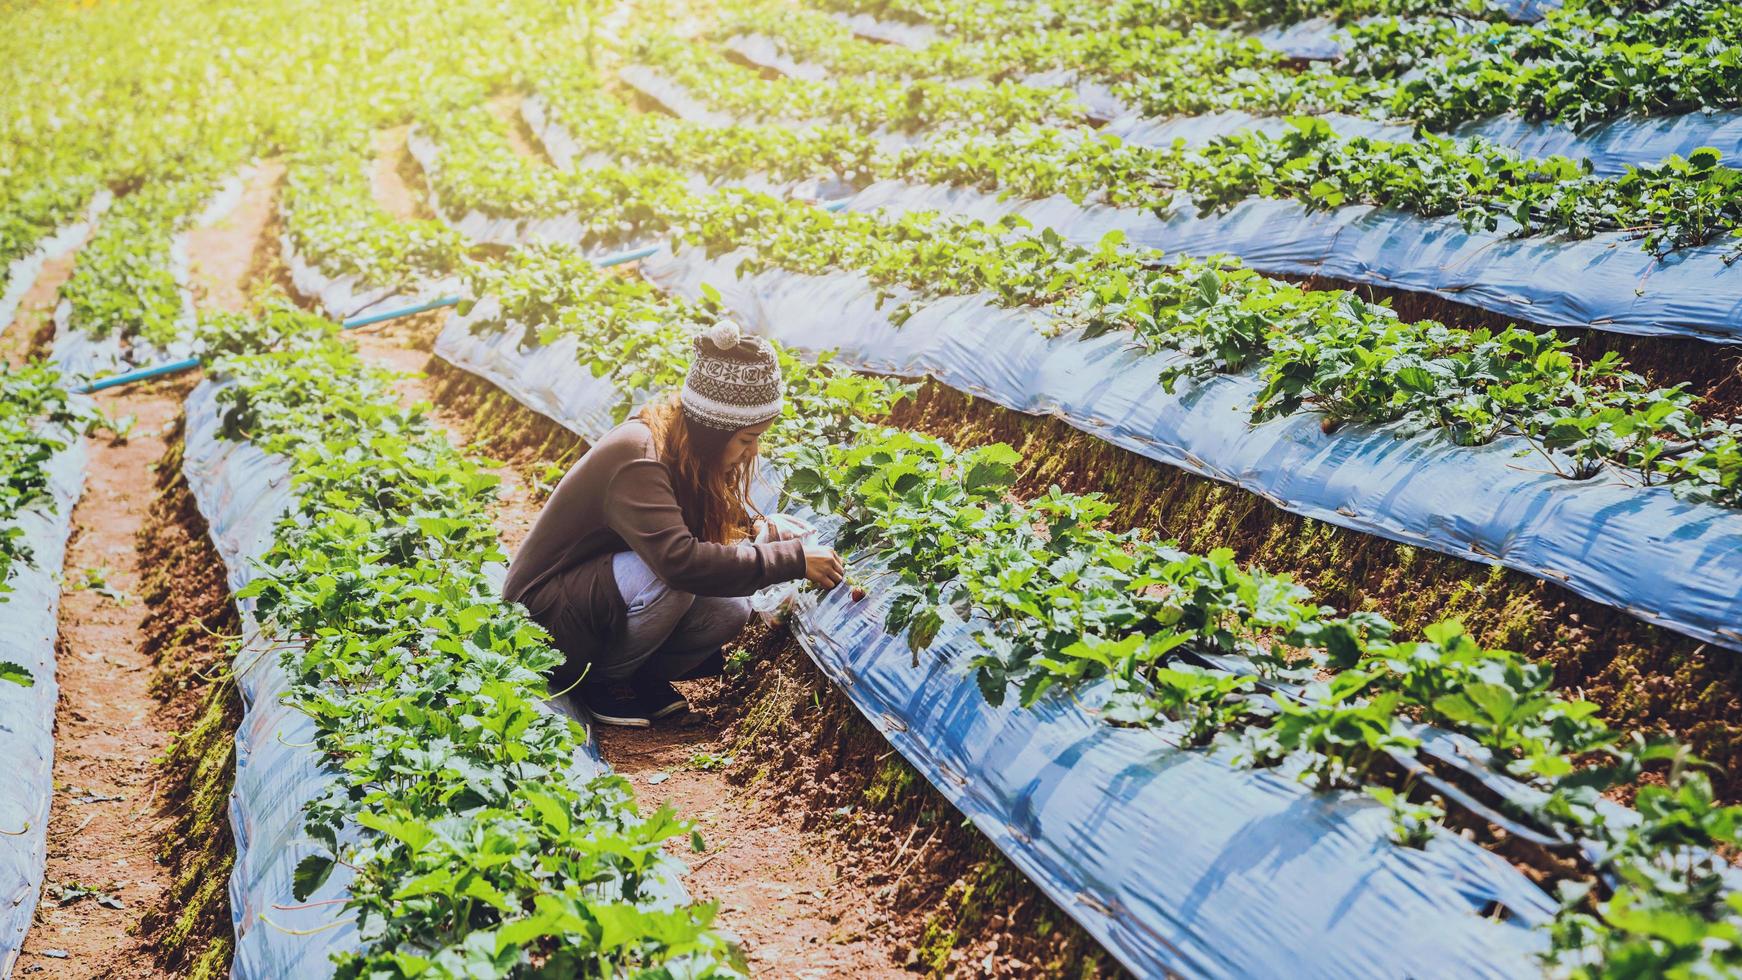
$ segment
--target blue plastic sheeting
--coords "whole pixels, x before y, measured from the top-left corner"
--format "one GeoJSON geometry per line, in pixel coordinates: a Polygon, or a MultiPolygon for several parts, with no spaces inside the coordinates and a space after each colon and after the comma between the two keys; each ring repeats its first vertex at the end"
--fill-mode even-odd
{"type": "MultiPolygon", "coordinates": [[[[1106,691],[1078,692],[1081,703],[1053,695],[1032,708],[990,707],[963,665],[978,648],[964,626],[951,624],[913,667],[903,638],[886,634],[879,625],[886,610],[875,599],[855,603],[839,588],[793,625],[808,653],[886,738],[1033,881],[1137,976],[1270,977],[1436,976],[1497,977],[1538,975],[1533,956],[1547,944],[1536,927],[1554,915],[1554,902],[1504,861],[1452,835],[1439,835],[1421,852],[1390,844],[1387,814],[1358,793],[1312,794],[1287,771],[1256,772],[1235,768],[1224,755],[1180,749],[1173,730],[1113,729],[1090,714],[1106,691]],[[1497,902],[1511,914],[1503,923],[1483,916],[1497,902]]],[[[862,575],[872,563],[865,555],[852,557],[862,575]]]]}
{"type": "MultiPolygon", "coordinates": [[[[1035,709],[991,708],[959,664],[975,645],[962,624],[948,626],[915,669],[903,640],[880,631],[884,610],[875,599],[855,604],[839,589],[794,625],[810,655],[879,730],[1034,881],[1137,975],[1267,976],[1429,975],[1527,976],[1544,937],[1533,929],[1555,911],[1547,896],[1499,858],[1447,834],[1420,853],[1391,846],[1385,812],[1359,794],[1313,795],[1286,771],[1259,773],[1234,768],[1211,753],[1180,750],[1168,732],[1111,729],[1068,698],[1052,698],[1035,709]],[[1504,924],[1482,916],[1496,902],[1512,913],[1504,924]]],[[[519,327],[479,338],[470,331],[476,314],[450,320],[436,347],[443,359],[503,386],[526,406],[578,432],[596,432],[601,395],[585,393],[598,382],[576,367],[571,348],[554,345],[522,352],[519,327]]],[[[862,556],[853,561],[861,578],[877,575],[862,556]]]]}
{"type": "MultiPolygon", "coordinates": [[[[541,95],[533,94],[523,99],[520,105],[520,115],[554,165],[561,169],[581,169],[623,165],[621,161],[603,152],[590,150],[582,145],[557,118],[541,95]]],[[[855,191],[855,186],[831,175],[802,181],[779,181],[759,175],[731,178],[708,177],[693,173],[689,180],[697,191],[732,186],[805,200],[829,201],[847,198],[855,191]]]]}
{"type": "Polygon", "coordinates": [[[1142,356],[1120,335],[1084,342],[1074,333],[1051,339],[1042,335],[1044,312],[998,308],[981,297],[956,297],[923,305],[899,330],[890,324],[867,281],[853,273],[816,277],[771,270],[741,281],[733,276],[736,256],[708,261],[695,251],[644,260],[642,273],[665,288],[694,296],[703,282],[713,285],[746,328],[803,350],[838,350],[844,362],[863,369],[905,376],[925,376],[1015,410],[1058,417],[1077,428],[1152,459],[1244,488],[1291,512],[1469,559],[1500,564],[1545,579],[1654,623],[1730,648],[1742,649],[1742,511],[1680,500],[1666,489],[1625,486],[1617,476],[1576,482],[1554,476],[1541,456],[1516,457],[1526,443],[1509,437],[1481,447],[1458,447],[1435,433],[1400,438],[1393,428],[1349,425],[1325,435],[1316,414],[1302,413],[1254,426],[1247,421],[1259,384],[1254,374],[1224,376],[1168,394],[1156,380],[1173,355],[1142,356]]]}
{"type": "Polygon", "coordinates": [[[1647,117],[1624,117],[1576,130],[1558,123],[1525,121],[1514,116],[1504,116],[1459,126],[1454,135],[1482,137],[1512,148],[1527,157],[1540,158],[1557,155],[1590,160],[1597,174],[1619,174],[1630,166],[1656,163],[1673,154],[1683,156],[1704,146],[1720,149],[1724,166],[1742,167],[1742,110],[1647,117]]]}
{"type": "Polygon", "coordinates": [[[1310,61],[1334,60],[1342,55],[1344,48],[1340,35],[1340,26],[1330,17],[1318,17],[1296,22],[1280,24],[1260,29],[1251,34],[1254,39],[1289,58],[1310,61]]]}
{"type": "Polygon", "coordinates": [[[288,234],[280,236],[280,255],[285,264],[292,288],[296,294],[317,304],[332,319],[341,320],[425,302],[458,292],[461,284],[454,277],[420,283],[376,285],[363,282],[356,274],[332,275],[298,252],[288,234]]]}
{"type": "Polygon", "coordinates": [[[564,336],[547,346],[525,351],[520,348],[521,333],[513,330],[480,336],[472,333],[472,325],[498,317],[500,306],[495,297],[485,297],[465,316],[452,315],[433,348],[438,357],[497,386],[533,412],[554,420],[583,439],[595,440],[614,426],[612,411],[621,396],[614,386],[579,365],[574,337],[564,336]]]}
{"type": "Polygon", "coordinates": [[[1250,199],[1223,213],[1201,217],[1183,195],[1175,199],[1168,218],[1140,209],[1074,204],[1064,197],[1000,200],[997,195],[968,189],[889,181],[871,185],[847,204],[848,210],[934,210],[991,220],[1015,212],[1074,241],[1090,245],[1117,228],[1134,244],[1183,255],[1231,254],[1261,273],[1311,275],[1435,295],[1533,323],[1648,336],[1675,336],[1729,343],[1742,338],[1742,282],[1724,261],[1732,243],[1681,249],[1660,260],[1650,255],[1631,235],[1605,234],[1582,240],[1507,237],[1506,230],[1469,232],[1453,217],[1432,219],[1364,205],[1314,212],[1291,200],[1250,199]]]}
{"type": "Polygon", "coordinates": [[[871,14],[836,12],[830,15],[859,36],[868,39],[913,48],[923,48],[944,39],[947,35],[936,26],[931,24],[879,19],[871,14]]]}
{"type": "MultiPolygon", "coordinates": [[[[1202,147],[1219,138],[1249,132],[1278,136],[1290,129],[1286,117],[1257,115],[1237,110],[1225,110],[1201,115],[1161,117],[1126,115],[1112,122],[1103,130],[1137,146],[1166,148],[1181,140],[1187,147],[1202,147]]],[[[1335,132],[1344,137],[1365,137],[1390,141],[1410,141],[1414,139],[1414,126],[1408,123],[1371,120],[1332,112],[1321,116],[1335,132]]]]}
{"type": "Polygon", "coordinates": [[[36,681],[30,688],[0,680],[0,765],[7,774],[7,791],[0,794],[0,977],[9,977],[33,918],[43,880],[47,826],[53,791],[53,732],[58,692],[55,674],[55,648],[61,591],[60,578],[73,508],[83,489],[86,452],[81,434],[62,428],[56,434],[68,443],[46,465],[49,502],[22,512],[12,526],[23,534],[19,542],[30,550],[30,559],[14,563],[9,593],[0,594],[0,660],[22,665],[36,681]]]}
{"type": "MultiPolygon", "coordinates": [[[[617,77],[621,82],[662,106],[673,116],[700,125],[716,127],[749,126],[776,124],[802,129],[815,126],[838,125],[830,119],[787,120],[776,123],[760,119],[740,117],[711,107],[658,69],[643,65],[630,65],[618,70],[617,77]]],[[[865,135],[886,150],[893,151],[922,143],[930,137],[925,133],[910,133],[879,128],[865,135]]]]}
{"type": "Polygon", "coordinates": [[[784,46],[779,39],[757,32],[749,32],[731,37],[721,42],[721,47],[757,66],[775,71],[787,77],[807,81],[822,81],[832,74],[825,66],[799,60],[786,53],[784,46]]]}
{"type": "MultiPolygon", "coordinates": [[[[231,975],[238,978],[326,975],[331,954],[357,948],[355,921],[332,900],[345,898],[352,873],[341,867],[303,905],[293,897],[293,874],[298,861],[324,851],[304,833],[303,810],[307,802],[339,789],[340,779],[325,767],[321,753],[313,746],[315,727],[311,718],[279,702],[290,682],[279,658],[295,647],[262,630],[254,615],[254,600],[237,601],[245,638],[235,657],[235,677],[245,710],[236,734],[236,776],[228,807],[236,854],[229,887],[236,941],[231,975]],[[294,936],[285,930],[322,931],[294,936]]],[[[251,443],[228,442],[220,437],[219,383],[207,379],[187,399],[183,471],[235,591],[256,577],[257,562],[272,546],[274,524],[293,504],[288,461],[265,453],[251,443]]]]}

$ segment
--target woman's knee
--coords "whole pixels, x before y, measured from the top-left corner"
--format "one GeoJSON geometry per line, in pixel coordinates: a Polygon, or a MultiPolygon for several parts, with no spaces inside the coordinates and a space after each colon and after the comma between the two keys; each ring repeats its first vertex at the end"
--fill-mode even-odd
{"type": "Polygon", "coordinates": [[[751,601],[742,597],[712,597],[698,598],[690,608],[690,612],[671,639],[671,647],[682,649],[710,649],[723,644],[743,632],[751,620],[751,601]]]}

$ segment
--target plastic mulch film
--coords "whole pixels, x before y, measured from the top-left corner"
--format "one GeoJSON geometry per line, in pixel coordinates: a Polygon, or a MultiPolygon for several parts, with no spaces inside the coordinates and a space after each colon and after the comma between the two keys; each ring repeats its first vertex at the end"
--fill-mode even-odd
{"type": "MultiPolygon", "coordinates": [[[[292,647],[263,631],[254,617],[254,600],[237,601],[244,637],[233,666],[245,713],[236,733],[236,774],[228,809],[236,855],[229,886],[236,943],[231,975],[240,978],[324,975],[330,954],[356,947],[356,927],[332,900],[344,898],[351,875],[343,866],[299,908],[291,890],[296,863],[321,849],[304,835],[303,805],[337,788],[340,780],[324,767],[321,753],[311,745],[316,727],[310,718],[278,701],[290,683],[279,658],[292,647]],[[321,931],[294,937],[284,930],[321,931]],[[345,924],[323,930],[338,918],[345,924]]],[[[201,383],[187,399],[183,470],[216,549],[226,566],[232,592],[246,585],[256,575],[258,561],[272,546],[274,526],[293,504],[289,464],[249,443],[228,441],[219,436],[222,412],[216,397],[222,385],[209,380],[201,383]]]]}
{"type": "MultiPolygon", "coordinates": [[[[1189,147],[1201,147],[1218,138],[1244,133],[1261,133],[1272,136],[1280,135],[1290,128],[1286,117],[1256,115],[1236,110],[1224,110],[1200,115],[1160,117],[1127,114],[1112,121],[1103,131],[1132,144],[1149,147],[1169,147],[1179,140],[1189,147]]],[[[1337,113],[1330,113],[1322,116],[1335,132],[1344,137],[1365,137],[1390,141],[1409,141],[1415,137],[1412,124],[1371,120],[1337,113]]]]}
{"type": "MultiPolygon", "coordinates": [[[[1628,116],[1575,129],[1553,121],[1530,121],[1508,114],[1458,126],[1451,135],[1482,138],[1517,152],[1522,157],[1538,159],[1556,155],[1587,160],[1598,175],[1618,175],[1631,166],[1657,163],[1673,154],[1684,157],[1702,147],[1718,147],[1725,166],[1742,166],[1742,111],[1714,111],[1662,116],[1628,116]]],[[[1139,146],[1167,147],[1182,139],[1187,147],[1203,146],[1216,138],[1250,131],[1278,135],[1288,128],[1286,117],[1225,110],[1195,115],[1148,117],[1119,97],[1110,87],[1067,68],[1024,75],[1022,85],[1071,89],[1092,119],[1107,124],[1099,131],[1139,146]]],[[[776,39],[758,34],[743,34],[727,40],[724,46],[755,64],[797,79],[816,80],[830,75],[823,66],[790,58],[776,39]]],[[[1321,115],[1341,136],[1405,142],[1415,139],[1415,123],[1328,113],[1321,115]]],[[[714,111],[675,91],[672,100],[682,105],[695,104],[693,117],[673,108],[674,113],[697,120],[714,111]]]]}
{"type": "Polygon", "coordinates": [[[24,297],[36,282],[45,264],[66,255],[85,241],[96,221],[113,200],[112,192],[105,188],[93,195],[91,202],[80,219],[61,228],[39,242],[31,252],[13,261],[7,268],[4,290],[0,294],[0,334],[9,328],[24,297]]]}
{"type": "MultiPolygon", "coordinates": [[[[89,380],[139,367],[187,357],[192,354],[192,339],[197,316],[192,289],[187,230],[172,236],[169,249],[169,266],[180,300],[181,310],[178,316],[178,338],[165,348],[159,348],[137,337],[129,343],[116,333],[104,338],[93,338],[72,321],[73,310],[70,301],[63,299],[58,302],[52,316],[55,329],[52,359],[60,371],[70,380],[89,380]]],[[[191,223],[194,228],[210,227],[224,220],[240,202],[250,171],[245,170],[222,181],[204,207],[191,223]]]]}
{"type": "Polygon", "coordinates": [[[1626,486],[1616,474],[1578,482],[1560,479],[1540,456],[1516,457],[1526,443],[1509,437],[1481,447],[1458,447],[1434,432],[1401,438],[1393,428],[1346,424],[1327,436],[1316,414],[1301,413],[1255,426],[1247,420],[1260,384],[1252,374],[1218,377],[1168,394],[1156,380],[1169,355],[1143,356],[1118,335],[1082,342],[1074,332],[1051,340],[1041,335],[1043,312],[997,308],[975,296],[929,302],[897,329],[863,277],[846,272],[820,278],[776,271],[736,280],[733,254],[710,261],[690,251],[645,259],[642,272],[662,287],[693,296],[704,281],[715,287],[746,328],[806,351],[838,350],[845,363],[870,371],[926,377],[1024,413],[1056,416],[1074,427],[1146,457],[1246,489],[1293,513],[1484,563],[1498,563],[1556,583],[1650,622],[1726,647],[1742,648],[1742,511],[1679,499],[1666,488],[1626,486]]]}
{"type": "Polygon", "coordinates": [[[1558,123],[1525,121],[1514,116],[1503,116],[1467,124],[1454,131],[1459,136],[1479,136],[1512,148],[1525,157],[1538,158],[1558,155],[1589,160],[1597,174],[1619,174],[1631,165],[1656,163],[1673,154],[1684,156],[1701,147],[1717,147],[1723,154],[1720,162],[1729,167],[1742,167],[1742,111],[1731,110],[1663,116],[1623,117],[1576,130],[1558,123]]]}
{"type": "MultiPolygon", "coordinates": [[[[1696,149],[1709,146],[1721,149],[1725,166],[1742,166],[1742,112],[1715,112],[1646,117],[1626,117],[1599,123],[1578,130],[1550,121],[1529,121],[1508,115],[1482,120],[1459,127],[1452,135],[1459,137],[1481,137],[1528,158],[1539,159],[1557,155],[1589,161],[1595,174],[1618,175],[1630,166],[1656,163],[1673,154],[1685,156],[1696,149]]],[[[1286,117],[1254,115],[1234,109],[1192,116],[1151,117],[1128,112],[1113,119],[1104,130],[1140,147],[1169,147],[1178,139],[1189,147],[1201,147],[1214,139],[1246,132],[1260,132],[1276,137],[1288,128],[1286,117]]],[[[1414,124],[1329,113],[1322,116],[1339,135],[1402,142],[1415,140],[1414,124]]]]}
{"type": "Polygon", "coordinates": [[[434,344],[435,354],[453,365],[491,382],[530,410],[555,421],[584,439],[595,440],[615,424],[611,413],[620,396],[616,388],[579,365],[573,337],[562,337],[550,345],[530,350],[521,350],[519,330],[481,335],[473,333],[473,324],[496,317],[500,306],[493,296],[479,301],[467,316],[451,316],[434,344]]]}
{"type": "Polygon", "coordinates": [[[823,66],[795,59],[786,53],[782,44],[776,39],[760,33],[752,32],[733,36],[721,43],[723,48],[758,66],[776,71],[785,76],[806,81],[820,81],[830,76],[829,70],[823,66]]]}
{"type": "Polygon", "coordinates": [[[458,280],[453,278],[407,284],[372,285],[364,282],[354,273],[331,275],[299,253],[287,233],[280,236],[280,253],[295,293],[318,304],[329,317],[339,321],[373,313],[382,312],[452,294],[459,288],[458,280]]]}
{"type": "MultiPolygon", "coordinates": [[[[237,602],[245,639],[234,663],[245,712],[236,734],[236,776],[229,807],[236,857],[229,888],[236,939],[232,976],[270,978],[325,975],[330,954],[357,947],[356,925],[329,900],[345,898],[351,874],[342,867],[304,903],[293,898],[293,874],[298,861],[321,850],[304,833],[304,807],[341,784],[313,744],[317,728],[310,717],[280,702],[291,681],[280,660],[294,646],[265,631],[255,619],[252,599],[237,602]],[[327,927],[340,916],[344,924],[312,934],[292,934],[327,927]]],[[[288,463],[246,442],[231,442],[219,436],[221,413],[216,397],[223,384],[205,380],[187,399],[183,469],[214,543],[227,568],[232,592],[246,585],[256,574],[258,561],[272,546],[275,524],[294,502],[288,463]]],[[[568,778],[584,781],[606,770],[591,741],[578,753],[568,778]]],[[[591,728],[588,718],[562,698],[551,705],[591,728]]],[[[341,842],[355,840],[356,828],[347,828],[341,842]]]]}
{"type": "Polygon", "coordinates": [[[1737,300],[1736,278],[1726,260],[1736,246],[1718,244],[1680,249],[1660,259],[1645,251],[1634,236],[1614,232],[1582,240],[1508,237],[1506,226],[1495,232],[1467,231],[1454,217],[1429,218],[1363,205],[1314,212],[1291,200],[1249,199],[1222,213],[1198,218],[1195,206],[1181,194],[1165,218],[1146,210],[1075,204],[1063,197],[1000,200],[996,194],[967,189],[889,181],[871,185],[848,203],[848,210],[940,211],[992,220],[1015,212],[1076,242],[1092,244],[1116,228],[1133,244],[1182,255],[1231,254],[1261,273],[1307,275],[1435,295],[1527,322],[1647,336],[1688,337],[1730,344],[1742,337],[1742,303],[1737,300]]]}
{"type": "MultiPolygon", "coordinates": [[[[1719,147],[1725,166],[1742,166],[1742,111],[1617,118],[1576,130],[1552,121],[1529,121],[1508,115],[1468,123],[1451,134],[1460,137],[1481,137],[1532,159],[1558,155],[1589,161],[1597,175],[1617,175],[1631,166],[1658,162],[1673,154],[1684,156],[1701,147],[1719,147]]],[[[1182,140],[1187,147],[1201,147],[1218,138],[1249,132],[1279,135],[1289,128],[1287,117],[1226,110],[1194,115],[1148,116],[1130,106],[1108,86],[1066,68],[1023,76],[1023,85],[1070,89],[1091,118],[1106,124],[1096,132],[1114,135],[1133,145],[1161,148],[1182,140]]],[[[717,126],[730,117],[709,107],[678,84],[647,68],[631,67],[623,79],[685,120],[717,126]]],[[[828,74],[821,66],[792,60],[781,54],[777,41],[755,34],[735,36],[727,45],[756,64],[802,78],[828,74]]],[[[1392,119],[1371,119],[1339,113],[1321,115],[1340,136],[1406,142],[1416,139],[1414,123],[1392,119]]],[[[884,140],[889,149],[925,144],[926,136],[897,134],[884,140]]]]}
{"type": "MultiPolygon", "coordinates": [[[[1068,700],[1053,698],[1034,709],[992,708],[959,665],[974,644],[961,624],[948,627],[915,668],[903,640],[881,632],[878,600],[854,604],[838,591],[801,615],[794,629],[813,658],[877,728],[1032,879],[1136,974],[1337,976],[1366,973],[1506,976],[1526,974],[1543,937],[1532,928],[1554,914],[1549,898],[1501,859],[1448,834],[1418,852],[1391,846],[1386,812],[1358,794],[1315,795],[1290,774],[1240,771],[1210,753],[1182,751],[1166,732],[1111,729],[1068,700]],[[1508,910],[1504,923],[1491,915],[1498,906],[1508,910]]],[[[466,318],[454,317],[436,347],[443,359],[501,385],[529,408],[583,434],[597,425],[598,381],[576,367],[571,350],[556,345],[521,352],[515,327],[492,337],[475,337],[466,318]]]]}
{"type": "MultiPolygon", "coordinates": [[[[1312,793],[1289,771],[1259,772],[1237,768],[1216,752],[1181,749],[1172,729],[1115,729],[1089,713],[1107,693],[1101,687],[1078,692],[1078,701],[1050,695],[1032,708],[990,706],[963,665],[979,649],[966,625],[951,623],[914,665],[903,638],[882,631],[883,605],[875,596],[857,604],[840,588],[795,618],[794,633],[817,664],[881,733],[1030,879],[1137,976],[1275,977],[1426,976],[1501,977],[1538,975],[1533,955],[1547,943],[1538,927],[1554,915],[1554,901],[1503,860],[1454,835],[1440,835],[1418,852],[1390,843],[1388,814],[1360,793],[1312,793]]],[[[875,575],[866,556],[853,557],[854,568],[875,575]]]]}
{"type": "Polygon", "coordinates": [[[1340,33],[1341,27],[1333,18],[1317,17],[1295,22],[1274,25],[1252,32],[1251,37],[1265,46],[1280,53],[1288,58],[1307,61],[1323,61],[1336,59],[1342,55],[1344,46],[1340,33]]]}
{"type": "Polygon", "coordinates": [[[946,35],[934,25],[881,19],[869,14],[834,12],[833,18],[862,38],[913,48],[923,48],[944,39],[946,35]]]}
{"type": "MultiPolygon", "coordinates": [[[[458,216],[444,205],[431,179],[428,194],[428,203],[432,211],[473,243],[481,245],[516,246],[545,242],[578,245],[585,238],[588,226],[575,215],[508,217],[488,215],[475,209],[458,216]]],[[[431,176],[439,173],[440,159],[437,145],[414,126],[407,139],[408,152],[420,167],[431,176]]]]}
{"type": "Polygon", "coordinates": [[[66,448],[54,454],[46,466],[49,503],[22,512],[12,527],[22,532],[20,543],[29,549],[30,559],[14,562],[10,593],[0,594],[0,660],[21,664],[35,680],[29,687],[0,680],[0,764],[7,773],[7,791],[0,794],[0,977],[10,976],[35,911],[44,875],[46,833],[53,791],[53,732],[58,692],[55,674],[55,654],[61,586],[60,580],[73,508],[83,489],[87,449],[78,432],[62,430],[66,448]]]}

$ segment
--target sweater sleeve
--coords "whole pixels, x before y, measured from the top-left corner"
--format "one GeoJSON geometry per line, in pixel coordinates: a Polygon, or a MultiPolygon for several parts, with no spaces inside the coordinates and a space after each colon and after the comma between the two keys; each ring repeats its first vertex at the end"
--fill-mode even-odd
{"type": "Polygon", "coordinates": [[[700,540],[686,526],[665,466],[652,459],[628,460],[613,477],[607,489],[604,510],[606,522],[667,586],[677,590],[703,596],[746,596],[775,583],[804,577],[805,568],[803,542],[795,540],[759,544],[743,543],[724,545],[700,540]]]}

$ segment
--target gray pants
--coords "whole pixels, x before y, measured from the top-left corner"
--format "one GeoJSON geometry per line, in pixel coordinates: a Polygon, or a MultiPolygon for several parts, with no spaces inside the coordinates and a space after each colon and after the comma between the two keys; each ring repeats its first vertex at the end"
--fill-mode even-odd
{"type": "Polygon", "coordinates": [[[655,677],[670,680],[687,673],[746,627],[752,612],[747,597],[706,597],[675,591],[660,580],[635,553],[625,552],[613,555],[612,572],[628,611],[624,635],[613,637],[593,666],[608,680],[626,680],[646,664],[655,677]]]}

